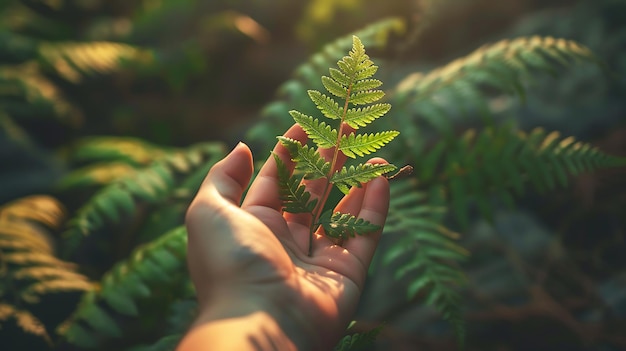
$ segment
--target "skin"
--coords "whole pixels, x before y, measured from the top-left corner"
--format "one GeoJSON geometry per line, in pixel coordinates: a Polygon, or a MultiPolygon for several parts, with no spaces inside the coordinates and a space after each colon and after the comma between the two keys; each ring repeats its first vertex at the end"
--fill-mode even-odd
{"type": "MultiPolygon", "coordinates": [[[[188,267],[197,292],[200,309],[199,316],[178,347],[178,351],[221,350],[330,350],[336,345],[352,317],[365,282],[366,274],[380,236],[380,232],[351,238],[339,247],[318,232],[313,241],[313,255],[307,256],[310,216],[283,213],[278,195],[277,169],[274,159],[270,155],[242,201],[242,196],[253,174],[253,159],[250,149],[241,142],[234,150],[210,170],[188,210],[186,218],[188,233],[188,267]]],[[[360,188],[354,188],[336,205],[336,210],[358,216],[382,227],[386,219],[389,203],[389,184],[382,175],[360,188]]],[[[313,197],[320,197],[325,185],[325,179],[306,182],[313,197]]],[[[291,170],[294,166],[286,149],[279,142],[273,150],[291,170]]],[[[307,136],[297,124],[284,133],[286,137],[306,142],[307,136]]],[[[319,150],[326,158],[333,154],[332,150],[319,150]]],[[[374,163],[387,163],[382,159],[376,158],[368,161],[374,163]]],[[[339,168],[345,160],[345,156],[336,164],[339,168]]]]}

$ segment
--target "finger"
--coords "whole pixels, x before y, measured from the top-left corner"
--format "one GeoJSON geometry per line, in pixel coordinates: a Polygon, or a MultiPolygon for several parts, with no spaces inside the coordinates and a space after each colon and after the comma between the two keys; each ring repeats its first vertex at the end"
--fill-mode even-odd
{"type": "MultiPolygon", "coordinates": [[[[255,206],[262,206],[271,208],[279,211],[282,207],[282,202],[279,197],[278,176],[276,160],[270,155],[252,184],[242,204],[242,208],[247,208],[255,206]]],[[[290,171],[293,170],[294,165],[288,150],[279,142],[274,147],[273,151],[285,164],[290,171]]],[[[283,136],[305,143],[307,140],[307,135],[298,124],[294,124],[283,136]]]]}
{"type": "Polygon", "coordinates": [[[199,202],[206,203],[223,202],[224,200],[239,207],[242,195],[248,185],[253,172],[252,154],[248,146],[243,143],[239,143],[225,158],[215,164],[210,170],[204,180],[192,204],[199,202]]]}

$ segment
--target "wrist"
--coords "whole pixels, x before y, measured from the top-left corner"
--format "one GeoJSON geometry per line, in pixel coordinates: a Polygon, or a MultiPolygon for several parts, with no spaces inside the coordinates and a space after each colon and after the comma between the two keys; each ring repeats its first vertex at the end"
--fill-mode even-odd
{"type": "Polygon", "coordinates": [[[284,295],[255,293],[256,294],[225,294],[221,296],[216,296],[200,307],[199,314],[192,326],[191,331],[186,335],[181,344],[180,351],[193,350],[203,350],[198,345],[203,345],[208,349],[232,349],[245,350],[249,348],[256,350],[274,349],[287,350],[319,350],[323,342],[315,332],[314,326],[306,318],[289,297],[284,295]],[[219,345],[214,344],[219,341],[219,345]]]}

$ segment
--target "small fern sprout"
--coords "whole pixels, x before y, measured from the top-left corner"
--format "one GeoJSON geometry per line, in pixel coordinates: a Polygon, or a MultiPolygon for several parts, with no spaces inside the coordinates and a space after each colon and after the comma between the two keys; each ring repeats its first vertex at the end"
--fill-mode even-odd
{"type": "Polygon", "coordinates": [[[367,125],[386,114],[392,106],[386,103],[375,103],[384,97],[384,91],[377,89],[383,82],[372,78],[378,69],[369,58],[359,37],[353,36],[353,46],[349,54],[337,62],[338,68],[329,68],[330,76],[322,76],[322,83],[331,96],[327,95],[316,90],[309,90],[308,95],[317,108],[329,121],[323,121],[295,110],[290,111],[290,114],[306,133],[316,148],[282,136],[277,137],[288,151],[295,166],[294,174],[290,174],[285,164],[274,154],[278,166],[280,195],[284,211],[294,213],[309,213],[313,219],[309,231],[309,242],[308,255],[312,256],[312,243],[314,234],[321,225],[326,236],[339,243],[357,235],[363,235],[377,231],[380,227],[365,220],[349,214],[328,211],[323,214],[325,202],[311,196],[302,180],[326,179],[322,199],[326,199],[334,185],[346,195],[351,187],[358,187],[377,177],[396,170],[396,166],[389,164],[377,164],[363,163],[339,168],[339,152],[348,157],[355,159],[373,153],[394,139],[400,132],[389,131],[356,134],[356,130],[367,125]],[[320,154],[319,149],[334,149],[329,161],[320,154]],[[355,131],[347,134],[348,127],[355,131]]]}

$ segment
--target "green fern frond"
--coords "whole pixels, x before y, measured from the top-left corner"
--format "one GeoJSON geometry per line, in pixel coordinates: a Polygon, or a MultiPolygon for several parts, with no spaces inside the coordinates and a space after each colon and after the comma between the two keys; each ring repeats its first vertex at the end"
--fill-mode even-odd
{"type": "MultiPolygon", "coordinates": [[[[248,132],[248,138],[263,143],[267,142],[266,135],[276,135],[289,128],[293,121],[287,114],[292,109],[313,113],[313,111],[306,111],[309,101],[309,96],[305,93],[312,89],[321,89],[319,77],[323,74],[343,56],[352,46],[353,36],[359,37],[364,45],[370,48],[384,49],[389,43],[391,35],[404,32],[405,28],[405,20],[398,18],[386,18],[325,45],[319,52],[311,56],[309,60],[295,69],[292,79],[284,83],[279,87],[276,101],[266,105],[262,112],[263,120],[248,132]]],[[[335,68],[330,68],[330,76],[338,82],[347,83],[345,75],[335,68]]]]}
{"type": "MultiPolygon", "coordinates": [[[[557,67],[578,62],[600,63],[590,50],[575,42],[569,40],[534,36],[502,41],[481,47],[468,56],[456,60],[427,74],[417,73],[409,76],[399,83],[394,92],[394,106],[406,105],[402,110],[410,110],[418,118],[425,121],[441,133],[450,134],[452,130],[450,116],[454,108],[462,112],[472,109],[480,111],[483,115],[488,116],[487,96],[482,88],[488,87],[525,98],[524,82],[532,71],[553,72],[557,67]]],[[[416,132],[406,132],[405,138],[414,138],[416,132]]],[[[407,131],[416,128],[409,125],[407,131]]],[[[413,152],[420,152],[413,147],[413,152]]]]}
{"type": "Polygon", "coordinates": [[[442,202],[445,200],[436,195],[442,193],[437,189],[433,190],[430,195],[416,191],[415,183],[407,180],[392,183],[391,192],[390,209],[384,231],[384,235],[395,237],[391,248],[385,252],[383,259],[385,263],[400,262],[395,274],[397,278],[412,277],[407,289],[407,298],[412,299],[423,293],[427,304],[433,305],[452,326],[462,343],[465,331],[464,320],[462,316],[463,303],[457,289],[465,283],[466,279],[458,264],[466,259],[469,252],[456,243],[460,235],[452,231],[443,224],[446,209],[442,202]]]}
{"type": "Polygon", "coordinates": [[[361,183],[365,183],[381,175],[394,171],[398,167],[388,164],[360,164],[356,166],[353,165],[348,167],[345,166],[331,177],[331,183],[332,183],[338,186],[351,187],[355,186],[360,187],[361,183]]]}
{"type": "Polygon", "coordinates": [[[380,229],[381,227],[373,224],[365,220],[352,215],[336,212],[332,214],[328,213],[320,217],[318,222],[324,229],[326,235],[332,238],[343,239],[347,239],[356,235],[362,235],[374,232],[380,229]]]}
{"type": "Polygon", "coordinates": [[[310,200],[311,194],[306,191],[306,186],[299,184],[301,183],[301,179],[295,176],[290,176],[289,172],[286,166],[275,153],[273,156],[277,164],[278,174],[279,196],[283,204],[283,207],[285,211],[293,213],[312,213],[316,206],[319,199],[310,200]]]}
{"type": "Polygon", "coordinates": [[[112,269],[103,276],[100,282],[100,288],[89,292],[84,295],[78,307],[70,319],[57,330],[66,340],[75,345],[88,348],[93,346],[96,339],[101,343],[107,339],[119,337],[122,333],[121,327],[112,312],[127,316],[136,316],[140,314],[138,301],[149,298],[154,292],[168,290],[180,285],[184,277],[187,236],[185,226],[181,226],[151,242],[136,249],[128,259],[117,263],[112,269]]]}
{"type": "MultiPolygon", "coordinates": [[[[358,186],[397,168],[389,164],[360,164],[336,170],[340,153],[353,158],[374,152],[389,142],[400,133],[393,131],[386,131],[373,134],[343,135],[349,105],[366,105],[377,101],[384,96],[383,90],[373,90],[383,83],[370,77],[378,70],[365,52],[365,47],[358,37],[352,36],[352,50],[337,62],[338,69],[329,69],[330,76],[321,76],[322,84],[329,93],[342,100],[341,105],[332,98],[315,90],[308,90],[309,97],[323,115],[329,119],[337,121],[336,129],[317,119],[295,110],[289,112],[293,119],[316,145],[317,149],[310,148],[294,140],[282,137],[278,138],[289,152],[295,164],[295,169],[304,173],[304,179],[319,179],[323,177],[326,181],[321,198],[326,199],[333,185],[347,195],[351,186],[358,186]],[[318,149],[333,149],[333,155],[328,162],[322,157],[318,149]]],[[[281,195],[286,203],[284,207],[285,211],[306,212],[312,215],[312,224],[309,228],[309,247],[308,256],[312,254],[312,243],[315,230],[321,224],[325,229],[326,235],[332,238],[346,239],[357,234],[364,235],[375,230],[373,225],[348,214],[342,214],[322,216],[323,201],[310,206],[310,195],[305,186],[301,186],[298,178],[290,177],[283,164],[279,172],[281,195]]],[[[374,107],[352,110],[351,123],[357,126],[363,126],[381,116],[381,112],[389,111],[389,107],[379,104],[374,107]]]]}
{"type": "Polygon", "coordinates": [[[50,42],[45,42],[40,44],[39,49],[39,61],[45,67],[50,69],[63,78],[73,83],[79,83],[86,75],[103,74],[107,74],[121,69],[125,63],[130,62],[149,63],[153,61],[153,54],[150,50],[141,49],[125,44],[109,42],[89,42],[85,43],[75,42],[54,43],[50,42]]]}
{"type": "Polygon", "coordinates": [[[81,168],[73,171],[64,176],[56,185],[57,189],[62,192],[74,189],[86,188],[92,186],[102,186],[113,182],[118,179],[125,177],[129,177],[136,172],[136,168],[124,162],[111,162],[109,163],[100,163],[81,168]]]}
{"type": "MultiPolygon", "coordinates": [[[[63,235],[66,242],[65,248],[67,254],[74,252],[86,236],[101,229],[106,225],[117,224],[123,217],[134,215],[138,203],[151,204],[156,204],[166,200],[178,187],[184,185],[184,180],[179,179],[199,168],[204,170],[215,162],[222,154],[222,148],[211,143],[207,143],[192,147],[184,152],[175,152],[154,163],[152,166],[139,170],[134,173],[120,179],[102,189],[93,196],[90,201],[78,210],[76,214],[69,222],[69,227],[63,235]]],[[[195,187],[200,184],[201,178],[194,177],[195,186],[192,184],[186,185],[192,188],[187,191],[196,191],[195,187]]]]}
{"type": "Polygon", "coordinates": [[[339,150],[349,157],[356,159],[357,155],[361,157],[365,155],[370,154],[381,148],[388,143],[393,140],[396,136],[400,134],[398,131],[386,131],[382,132],[365,134],[356,134],[352,133],[347,136],[342,136],[340,143],[339,150]]]}
{"type": "MultiPolygon", "coordinates": [[[[336,351],[354,351],[361,350],[369,346],[376,341],[376,337],[380,334],[385,324],[382,324],[368,331],[361,333],[355,333],[344,336],[335,347],[333,350],[336,351]]],[[[349,331],[352,326],[352,323],[348,328],[349,331]]]]}
{"type": "Polygon", "coordinates": [[[330,170],[330,163],[325,160],[316,150],[295,140],[280,136],[278,138],[282,144],[286,147],[292,157],[292,159],[295,163],[295,169],[302,172],[304,175],[304,179],[317,179],[327,177],[330,170]]]}
{"type": "Polygon", "coordinates": [[[528,134],[515,131],[508,127],[487,128],[479,133],[471,129],[459,138],[441,140],[435,148],[417,163],[416,168],[422,170],[419,175],[420,187],[424,189],[442,186],[447,189],[448,199],[455,215],[464,228],[469,224],[469,200],[474,201],[483,216],[490,219],[493,206],[492,196],[511,206],[514,204],[513,194],[522,194],[527,183],[531,183],[538,191],[553,190],[557,185],[566,186],[570,176],[606,167],[612,167],[626,164],[626,159],[607,155],[588,144],[577,142],[571,137],[562,139],[557,132],[548,133],[539,128],[532,131],[528,134]]]}

